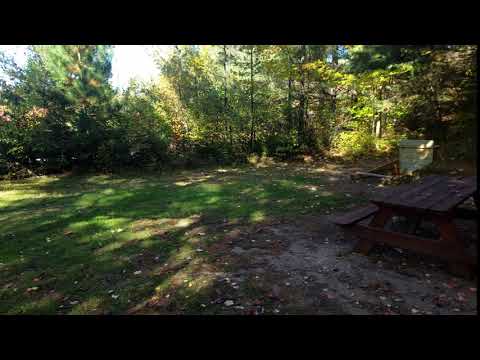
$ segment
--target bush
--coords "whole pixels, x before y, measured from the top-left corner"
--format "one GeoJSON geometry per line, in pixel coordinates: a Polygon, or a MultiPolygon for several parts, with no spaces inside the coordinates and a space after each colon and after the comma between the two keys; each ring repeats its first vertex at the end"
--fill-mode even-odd
{"type": "Polygon", "coordinates": [[[247,163],[256,167],[264,167],[269,166],[274,164],[274,162],[272,158],[264,155],[260,156],[254,153],[253,153],[247,156],[247,163]]]}
{"type": "Polygon", "coordinates": [[[264,155],[269,155],[281,160],[286,160],[293,157],[295,154],[295,148],[294,139],[293,139],[286,135],[285,136],[279,135],[272,135],[267,137],[265,141],[265,145],[266,151],[261,152],[264,155]]]}
{"type": "Polygon", "coordinates": [[[337,155],[349,158],[357,158],[362,156],[369,155],[373,154],[376,150],[376,146],[375,137],[370,134],[358,131],[351,131],[349,132],[341,132],[334,137],[332,144],[332,150],[335,155],[337,155]]]}
{"type": "Polygon", "coordinates": [[[37,175],[29,169],[22,165],[18,163],[8,163],[6,164],[7,170],[5,174],[5,175],[0,174],[0,179],[11,180],[16,180],[28,178],[32,176],[33,176],[37,175]]]}
{"type": "Polygon", "coordinates": [[[375,147],[377,152],[384,153],[390,153],[395,150],[398,149],[398,143],[402,137],[398,137],[390,138],[386,139],[386,138],[379,139],[375,139],[375,147]]]}
{"type": "Polygon", "coordinates": [[[363,156],[380,155],[388,155],[397,150],[399,141],[402,139],[409,137],[405,134],[401,135],[390,136],[387,138],[376,138],[372,135],[368,133],[359,131],[340,132],[334,139],[332,145],[332,151],[333,155],[346,157],[352,159],[358,158],[363,156]]]}
{"type": "Polygon", "coordinates": [[[228,164],[234,162],[236,158],[236,154],[230,145],[230,144],[221,142],[217,143],[209,143],[199,142],[194,145],[192,151],[201,159],[207,161],[211,163],[221,164],[228,164]]]}

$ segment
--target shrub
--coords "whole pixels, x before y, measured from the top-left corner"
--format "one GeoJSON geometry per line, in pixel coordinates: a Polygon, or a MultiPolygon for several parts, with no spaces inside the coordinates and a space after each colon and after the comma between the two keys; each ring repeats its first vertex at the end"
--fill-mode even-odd
{"type": "Polygon", "coordinates": [[[335,155],[337,155],[349,158],[356,158],[361,156],[373,154],[376,150],[376,145],[374,136],[360,131],[352,131],[350,132],[341,132],[334,137],[332,144],[332,150],[335,155]]]}

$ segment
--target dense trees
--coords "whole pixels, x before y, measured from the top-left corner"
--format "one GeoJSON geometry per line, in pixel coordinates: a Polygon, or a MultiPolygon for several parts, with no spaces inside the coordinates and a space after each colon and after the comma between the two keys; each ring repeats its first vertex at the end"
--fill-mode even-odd
{"type": "Polygon", "coordinates": [[[42,173],[68,169],[73,167],[111,169],[126,166],[161,166],[209,161],[228,162],[241,160],[251,152],[282,157],[308,152],[317,153],[328,151],[352,156],[390,149],[400,137],[431,138],[441,145],[444,152],[467,156],[475,155],[476,137],[476,46],[296,45],[253,45],[177,46],[166,60],[154,55],[162,75],[150,83],[132,82],[126,90],[116,91],[110,85],[112,46],[32,46],[27,64],[22,68],[0,53],[0,66],[4,75],[0,80],[0,172],[15,171],[20,168],[42,173]]]}

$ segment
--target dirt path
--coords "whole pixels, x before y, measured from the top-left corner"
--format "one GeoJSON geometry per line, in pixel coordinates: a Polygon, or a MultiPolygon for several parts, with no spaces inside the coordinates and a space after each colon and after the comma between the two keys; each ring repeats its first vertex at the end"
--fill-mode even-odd
{"type": "Polygon", "coordinates": [[[378,248],[369,256],[353,253],[352,249],[355,239],[345,235],[329,222],[325,216],[314,217],[310,216],[291,221],[257,229],[241,238],[237,238],[232,245],[231,253],[235,255],[237,264],[243,264],[230,277],[238,282],[248,278],[257,282],[256,289],[280,300],[273,307],[281,313],[324,314],[476,314],[476,282],[452,277],[446,270],[444,264],[435,259],[431,259],[388,248],[378,248]]]}
{"type": "MultiPolygon", "coordinates": [[[[259,223],[207,223],[199,230],[223,235],[204,250],[211,255],[208,269],[195,271],[195,276],[210,278],[209,287],[197,308],[179,307],[174,304],[153,305],[148,313],[232,314],[267,315],[283,314],[354,315],[383,314],[387,315],[404,314],[410,315],[477,314],[476,280],[460,279],[449,274],[444,263],[437,259],[398,249],[377,246],[368,257],[351,251],[357,239],[345,233],[328,220],[329,213],[345,210],[324,209],[322,213],[270,219],[259,223]]],[[[323,190],[368,198],[371,194],[383,191],[386,187],[379,186],[378,179],[366,179],[356,183],[351,181],[349,175],[354,171],[363,169],[331,164],[320,168],[310,165],[290,167],[289,171],[315,173],[328,180],[323,190]]],[[[460,222],[459,227],[464,236],[475,244],[477,236],[477,226],[475,222],[460,222]]]]}
{"type": "MultiPolygon", "coordinates": [[[[477,314],[476,281],[457,278],[449,274],[444,263],[434,258],[419,255],[403,250],[377,246],[368,257],[351,251],[357,239],[345,233],[330,222],[325,214],[315,216],[300,216],[295,219],[282,219],[248,228],[237,229],[237,235],[230,239],[227,246],[235,270],[226,275],[230,282],[243,284],[252,291],[253,301],[246,301],[246,306],[240,304],[243,300],[236,301],[237,309],[248,308],[243,312],[259,314],[269,313],[284,314],[433,314],[477,314]]],[[[383,191],[374,182],[353,183],[347,179],[352,169],[332,168],[324,170],[322,175],[328,176],[335,191],[367,196],[374,192],[383,191]]],[[[464,236],[474,242],[477,237],[477,225],[473,222],[460,222],[459,227],[464,236]]]]}

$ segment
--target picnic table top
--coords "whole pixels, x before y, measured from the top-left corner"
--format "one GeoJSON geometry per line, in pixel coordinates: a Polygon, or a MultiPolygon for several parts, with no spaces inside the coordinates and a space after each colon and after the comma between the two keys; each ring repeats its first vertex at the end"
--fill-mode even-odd
{"type": "Polygon", "coordinates": [[[416,183],[403,185],[390,189],[383,193],[375,196],[370,201],[379,206],[400,207],[413,209],[417,210],[439,212],[448,212],[452,210],[471,196],[477,191],[477,183],[476,176],[462,177],[454,177],[438,175],[432,175],[424,178],[416,183]]]}

